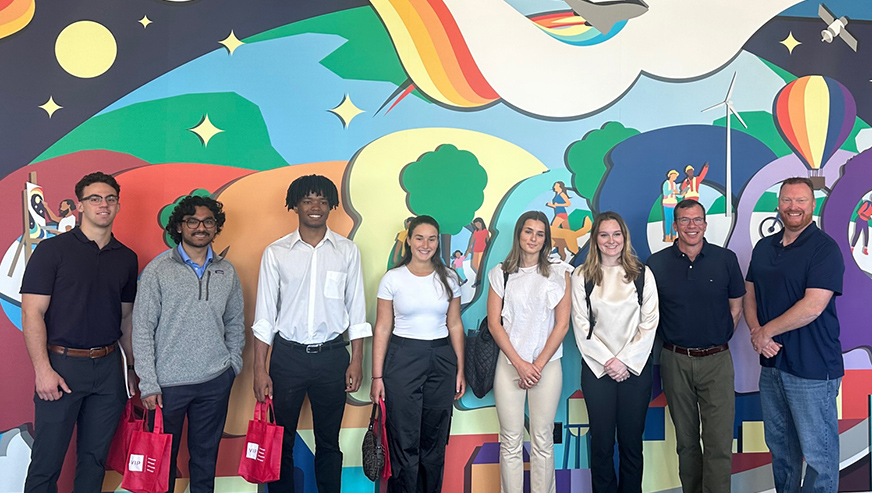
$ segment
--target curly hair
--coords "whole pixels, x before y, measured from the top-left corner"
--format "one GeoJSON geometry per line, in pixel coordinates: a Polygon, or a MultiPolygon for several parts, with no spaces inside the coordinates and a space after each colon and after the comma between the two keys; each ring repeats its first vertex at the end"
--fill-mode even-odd
{"type": "Polygon", "coordinates": [[[113,176],[97,171],[84,176],[75,186],[75,192],[76,196],[80,202],[83,198],[83,192],[84,188],[95,183],[104,183],[115,189],[117,196],[120,196],[120,186],[113,176]]]}
{"type": "Polygon", "coordinates": [[[216,221],[216,230],[215,235],[220,233],[226,220],[225,214],[223,211],[223,204],[213,198],[195,195],[188,195],[180,200],[172,212],[165,229],[174,242],[178,245],[182,240],[182,234],[179,230],[185,216],[193,216],[196,212],[196,207],[206,207],[212,212],[216,221]]]}
{"type": "Polygon", "coordinates": [[[339,204],[338,190],[334,183],[329,179],[323,176],[313,174],[299,177],[292,182],[287,190],[286,201],[286,205],[288,210],[295,208],[301,201],[311,193],[318,195],[326,198],[331,209],[337,208],[339,204]]]}

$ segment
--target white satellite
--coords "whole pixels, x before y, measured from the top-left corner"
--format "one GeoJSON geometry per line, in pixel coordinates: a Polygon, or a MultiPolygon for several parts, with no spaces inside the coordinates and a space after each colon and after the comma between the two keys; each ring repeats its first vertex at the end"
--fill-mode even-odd
{"type": "Polygon", "coordinates": [[[841,38],[854,52],[857,52],[858,42],[854,36],[849,33],[846,28],[849,21],[847,17],[835,18],[834,14],[823,4],[819,4],[818,16],[827,24],[827,28],[821,32],[822,42],[831,43],[837,37],[841,38]]]}

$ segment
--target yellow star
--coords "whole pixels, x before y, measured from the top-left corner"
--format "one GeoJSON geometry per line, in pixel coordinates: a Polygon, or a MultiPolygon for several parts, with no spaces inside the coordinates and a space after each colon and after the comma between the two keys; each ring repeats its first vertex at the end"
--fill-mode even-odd
{"type": "Polygon", "coordinates": [[[148,15],[144,15],[143,18],[138,21],[137,22],[141,24],[143,28],[147,28],[147,26],[153,22],[146,16],[148,15]]]}
{"type": "Polygon", "coordinates": [[[204,147],[206,147],[211,138],[220,133],[225,131],[214,126],[209,119],[208,114],[206,114],[200,122],[195,127],[188,129],[190,131],[196,134],[200,139],[204,147]]]}
{"type": "Polygon", "coordinates": [[[335,108],[328,110],[333,113],[342,121],[344,128],[347,128],[353,118],[365,111],[358,108],[353,104],[348,94],[346,94],[340,104],[335,108]]]}
{"type": "Polygon", "coordinates": [[[218,43],[223,45],[227,50],[230,55],[233,55],[234,50],[246,43],[241,41],[237,38],[232,30],[228,37],[218,43]]]}
{"type": "Polygon", "coordinates": [[[48,101],[42,105],[37,106],[47,112],[49,118],[51,118],[54,112],[55,112],[63,107],[54,102],[53,97],[50,97],[48,101]]]}
{"type": "Polygon", "coordinates": [[[793,49],[802,43],[794,38],[791,31],[785,39],[779,42],[787,48],[790,54],[792,54],[793,49]]]}

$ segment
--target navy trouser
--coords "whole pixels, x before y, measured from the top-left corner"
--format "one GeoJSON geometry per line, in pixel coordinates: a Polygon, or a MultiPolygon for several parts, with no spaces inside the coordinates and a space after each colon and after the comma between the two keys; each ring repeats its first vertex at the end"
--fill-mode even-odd
{"type": "Polygon", "coordinates": [[[24,491],[28,493],[57,492],[57,482],[74,428],[78,424],[77,439],[77,458],[74,491],[78,493],[102,492],[106,458],[122,412],[127,400],[120,351],[116,350],[106,356],[94,359],[49,353],[49,360],[52,367],[65,381],[72,393],[63,393],[60,399],[46,402],[35,395],[34,441],[24,491]]]}
{"type": "Polygon", "coordinates": [[[170,492],[174,491],[177,468],[177,458],[184,422],[187,415],[188,421],[187,443],[190,454],[189,464],[190,486],[191,493],[213,492],[218,452],[227,414],[228,403],[235,374],[232,368],[228,368],[216,378],[199,384],[165,387],[161,389],[163,406],[164,432],[173,435],[169,480],[170,492]]]}
{"type": "Polygon", "coordinates": [[[418,340],[392,336],[385,359],[384,372],[386,415],[386,426],[392,473],[387,487],[392,493],[431,492],[441,492],[446,447],[448,439],[456,386],[457,358],[448,338],[433,340],[418,340]]]}
{"type": "Polygon", "coordinates": [[[312,409],[315,444],[315,456],[314,463],[316,484],[320,493],[339,493],[341,486],[342,464],[342,453],[339,446],[339,434],[347,396],[346,392],[345,375],[350,359],[347,349],[342,345],[319,353],[307,353],[277,335],[274,340],[269,370],[273,385],[276,424],[284,427],[280,480],[269,484],[270,493],[294,493],[294,470],[293,449],[299,417],[304,398],[308,395],[312,409]]]}

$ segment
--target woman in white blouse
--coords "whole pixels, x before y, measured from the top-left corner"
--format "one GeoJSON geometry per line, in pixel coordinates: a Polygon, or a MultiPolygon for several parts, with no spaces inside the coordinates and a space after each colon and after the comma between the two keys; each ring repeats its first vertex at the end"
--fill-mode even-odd
{"type": "Polygon", "coordinates": [[[593,493],[632,492],[641,493],[643,460],[642,441],[647,410],[651,395],[652,375],[651,351],[659,320],[658,299],[654,276],[637,258],[633,251],[625,222],[616,212],[604,212],[596,217],[593,225],[591,247],[585,262],[572,277],[572,315],[576,341],[582,356],[581,383],[589,418],[591,445],[591,473],[593,493]],[[585,292],[585,280],[594,281],[589,301],[595,323],[591,327],[585,292]],[[617,479],[613,461],[616,431],[618,442],[620,464],[617,479]],[[640,304],[636,284],[637,276],[644,276],[644,286],[640,304]]]}
{"type": "Polygon", "coordinates": [[[489,330],[502,351],[497,364],[494,385],[494,398],[500,425],[500,472],[502,493],[521,492],[523,488],[523,445],[526,401],[529,405],[530,463],[530,492],[551,493],[555,491],[555,474],[553,452],[553,425],[562,389],[562,342],[568,330],[570,313],[569,265],[561,263],[553,263],[547,258],[552,248],[550,229],[547,218],[542,212],[532,211],[523,214],[515,225],[512,247],[506,259],[489,272],[490,287],[487,306],[489,330]]]}
{"type": "Polygon", "coordinates": [[[460,285],[458,277],[441,261],[438,224],[431,216],[418,216],[411,221],[405,241],[408,247],[400,264],[386,273],[379,284],[376,325],[374,329],[371,397],[374,403],[384,398],[386,407],[386,424],[392,472],[387,488],[393,492],[441,492],[445,452],[454,400],[463,396],[465,385],[463,361],[464,347],[464,334],[460,313],[460,285]]]}

